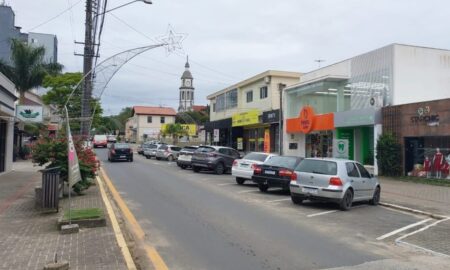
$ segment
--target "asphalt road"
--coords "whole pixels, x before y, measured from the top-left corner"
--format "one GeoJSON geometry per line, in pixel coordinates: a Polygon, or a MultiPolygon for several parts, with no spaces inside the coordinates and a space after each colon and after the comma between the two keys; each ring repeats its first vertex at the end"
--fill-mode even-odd
{"type": "Polygon", "coordinates": [[[331,204],[309,203],[299,206],[293,205],[288,195],[278,191],[260,193],[256,186],[249,184],[242,186],[236,185],[231,175],[223,175],[219,176],[208,173],[195,174],[190,170],[181,170],[175,164],[163,161],[149,160],[135,154],[134,162],[107,162],[105,150],[96,150],[108,175],[146,232],[149,240],[156,248],[170,269],[318,269],[356,265],[397,256],[395,247],[391,245],[392,239],[388,238],[384,241],[377,241],[376,238],[404,226],[420,221],[422,218],[378,207],[361,204],[346,212],[339,211],[336,206],[331,204]]]}

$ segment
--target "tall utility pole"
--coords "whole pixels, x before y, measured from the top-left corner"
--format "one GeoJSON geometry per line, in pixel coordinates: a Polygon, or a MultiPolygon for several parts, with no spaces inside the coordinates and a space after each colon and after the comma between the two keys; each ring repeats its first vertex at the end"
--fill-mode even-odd
{"type": "Polygon", "coordinates": [[[89,118],[91,115],[91,106],[90,106],[92,91],[92,73],[90,73],[93,65],[93,58],[94,54],[93,45],[93,40],[92,36],[93,30],[92,23],[93,19],[92,12],[93,4],[93,0],[86,0],[85,34],[84,50],[83,69],[83,75],[86,76],[83,83],[82,93],[81,110],[81,129],[80,131],[81,135],[85,136],[89,135],[89,118]]]}

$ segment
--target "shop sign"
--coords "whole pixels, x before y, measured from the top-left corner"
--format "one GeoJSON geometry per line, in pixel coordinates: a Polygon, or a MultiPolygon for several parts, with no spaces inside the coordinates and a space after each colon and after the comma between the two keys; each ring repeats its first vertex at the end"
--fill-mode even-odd
{"type": "Polygon", "coordinates": [[[237,140],[237,150],[243,150],[244,146],[243,148],[243,139],[242,137],[238,137],[237,140]]]}
{"type": "Polygon", "coordinates": [[[25,122],[31,122],[38,123],[42,122],[43,107],[41,106],[40,106],[39,106],[17,105],[16,112],[16,117],[25,122]]]}
{"type": "Polygon", "coordinates": [[[258,124],[259,123],[259,119],[260,111],[255,109],[249,111],[241,113],[235,114],[232,117],[232,127],[243,126],[254,124],[258,124]]]}
{"type": "Polygon", "coordinates": [[[333,140],[333,157],[336,158],[348,159],[349,157],[349,141],[346,139],[335,139],[337,140],[333,140]]]}
{"type": "MultiPolygon", "coordinates": [[[[188,136],[196,136],[197,134],[197,125],[193,124],[180,124],[181,128],[185,131],[188,136]]],[[[162,124],[161,126],[161,130],[164,131],[167,129],[167,125],[169,124],[162,124]]]]}
{"type": "Polygon", "coordinates": [[[220,130],[218,129],[214,129],[213,134],[213,142],[219,142],[220,140],[220,130]]]}
{"type": "Polygon", "coordinates": [[[314,109],[310,106],[306,106],[301,109],[300,114],[298,118],[291,118],[286,120],[287,126],[286,131],[289,133],[310,133],[311,131],[334,130],[334,118],[333,113],[317,115],[314,113],[314,109]]]}
{"type": "Polygon", "coordinates": [[[272,123],[277,122],[281,119],[279,119],[280,114],[280,110],[273,110],[271,111],[263,112],[263,114],[262,119],[263,123],[272,123]]]}
{"type": "Polygon", "coordinates": [[[439,126],[439,115],[437,114],[431,114],[431,111],[430,106],[425,106],[417,109],[417,115],[411,117],[411,122],[414,124],[424,123],[428,125],[429,126],[439,126]]]}
{"type": "Polygon", "coordinates": [[[270,148],[271,141],[270,143],[270,130],[267,128],[266,127],[264,134],[264,152],[269,153],[270,153],[271,149],[270,148]]]}
{"type": "Polygon", "coordinates": [[[338,112],[334,113],[334,123],[335,127],[349,127],[362,126],[373,125],[381,123],[381,110],[378,108],[365,108],[365,109],[345,111],[346,112],[338,112]]]}

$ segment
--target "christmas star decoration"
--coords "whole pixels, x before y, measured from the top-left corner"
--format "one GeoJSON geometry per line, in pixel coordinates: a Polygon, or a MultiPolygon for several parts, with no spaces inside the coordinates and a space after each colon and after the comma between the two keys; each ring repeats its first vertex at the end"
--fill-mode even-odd
{"type": "Polygon", "coordinates": [[[173,53],[177,51],[180,51],[184,53],[182,43],[187,36],[187,34],[175,32],[170,24],[169,23],[166,35],[161,36],[157,38],[164,46],[166,50],[166,55],[173,53]]]}

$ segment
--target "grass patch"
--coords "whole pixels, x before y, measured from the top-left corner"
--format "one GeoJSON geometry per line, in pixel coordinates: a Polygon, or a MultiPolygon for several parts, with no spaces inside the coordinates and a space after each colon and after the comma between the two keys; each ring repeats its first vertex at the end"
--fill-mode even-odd
{"type": "MultiPolygon", "coordinates": [[[[86,208],[84,209],[72,209],[71,212],[71,219],[73,220],[92,219],[105,217],[102,209],[98,208],[86,208]]],[[[69,218],[69,212],[67,209],[64,213],[64,220],[68,220],[69,218]]]]}
{"type": "Polygon", "coordinates": [[[387,178],[390,179],[398,181],[408,182],[424,184],[437,186],[441,186],[450,187],[450,180],[448,179],[427,178],[416,177],[410,176],[401,176],[399,177],[391,177],[387,178]]]}

